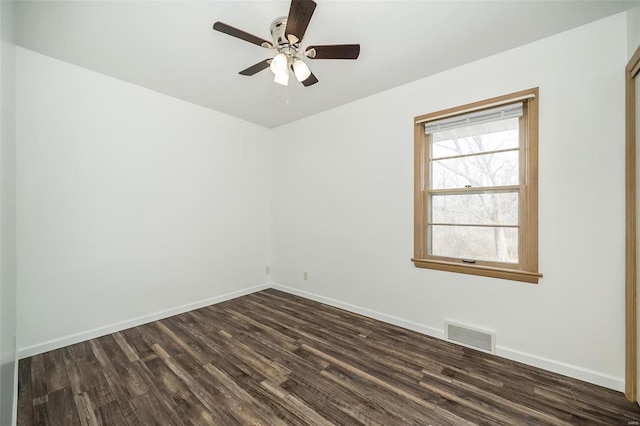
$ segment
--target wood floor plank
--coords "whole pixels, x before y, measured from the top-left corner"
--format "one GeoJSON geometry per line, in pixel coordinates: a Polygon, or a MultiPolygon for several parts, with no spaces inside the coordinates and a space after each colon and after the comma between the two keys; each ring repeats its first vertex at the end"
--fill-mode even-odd
{"type": "Polygon", "coordinates": [[[358,375],[352,375],[347,371],[342,371],[338,368],[331,367],[320,372],[322,377],[327,379],[344,391],[352,393],[363,399],[365,403],[359,403],[353,406],[355,410],[350,414],[366,424],[397,425],[403,425],[411,422],[406,419],[411,416],[414,423],[431,423],[434,419],[428,415],[432,410],[423,407],[412,403],[395,394],[384,390],[380,391],[358,375]]]}
{"type": "MultiPolygon", "coordinates": [[[[107,338],[111,336],[103,336],[103,337],[95,339],[90,342],[92,350],[102,369],[103,374],[108,384],[108,386],[115,396],[118,409],[112,408],[112,402],[100,406],[99,410],[107,406],[104,410],[105,415],[113,415],[118,417],[118,412],[121,413],[127,423],[141,424],[136,411],[131,403],[131,398],[137,396],[138,392],[137,386],[132,386],[131,381],[126,379],[123,375],[118,374],[111,358],[110,359],[101,342],[105,342],[108,345],[112,339],[107,338]]],[[[112,354],[114,352],[108,351],[112,354]]]]}
{"type": "Polygon", "coordinates": [[[100,407],[95,411],[95,415],[97,423],[101,425],[120,425],[124,426],[130,424],[125,418],[120,406],[117,401],[113,401],[100,407]]]}
{"type": "Polygon", "coordinates": [[[139,356],[135,350],[128,342],[123,334],[118,332],[112,334],[113,338],[126,356],[130,363],[139,360],[139,356]]]}
{"type": "Polygon", "coordinates": [[[94,426],[98,425],[98,423],[94,412],[93,405],[87,392],[82,392],[84,393],[74,395],[74,400],[80,423],[84,426],[94,426]]]}
{"type": "Polygon", "coordinates": [[[34,356],[30,358],[31,364],[31,384],[32,396],[33,400],[44,397],[48,394],[47,381],[47,377],[45,369],[44,354],[39,354],[34,356]]]}
{"type": "Polygon", "coordinates": [[[168,326],[172,319],[166,319],[168,320],[159,321],[155,323],[158,329],[182,349],[182,351],[191,357],[197,362],[201,365],[210,361],[209,357],[206,357],[199,352],[193,349],[185,340],[187,340],[182,337],[186,335],[179,336],[168,326]]]}
{"type": "Polygon", "coordinates": [[[139,399],[145,396],[143,395],[134,399],[134,404],[140,409],[141,403],[146,407],[149,403],[153,406],[158,417],[173,425],[178,425],[189,424],[182,421],[183,417],[180,413],[172,396],[165,391],[164,388],[157,383],[159,377],[153,374],[144,362],[141,361],[133,363],[133,367],[145,381],[149,390],[148,397],[148,401],[140,402],[139,399]]]}
{"type": "Polygon", "coordinates": [[[117,397],[111,385],[107,379],[102,368],[97,364],[95,373],[90,376],[93,381],[87,384],[88,389],[86,391],[94,409],[95,410],[102,406],[110,403],[116,400],[117,397]]]}
{"type": "Polygon", "coordinates": [[[270,391],[262,384],[264,382],[257,383],[251,378],[245,376],[233,379],[256,400],[273,412],[276,417],[288,425],[307,425],[303,419],[296,414],[295,410],[291,408],[289,401],[279,398],[274,398],[272,392],[270,391]]]}
{"type": "Polygon", "coordinates": [[[170,405],[175,411],[179,413],[179,417],[186,420],[190,424],[196,424],[200,423],[204,424],[209,421],[213,424],[214,419],[208,411],[185,385],[166,365],[161,359],[156,357],[145,362],[146,366],[152,374],[152,379],[155,383],[158,394],[166,396],[169,399],[170,405]]]}
{"type": "Polygon", "coordinates": [[[286,424],[275,415],[268,410],[266,406],[246,391],[241,385],[237,383],[230,377],[210,363],[203,366],[204,370],[219,383],[219,388],[225,399],[226,404],[234,416],[243,424],[259,424],[282,425],[286,424]]]}
{"type": "Polygon", "coordinates": [[[31,358],[27,358],[19,361],[18,366],[18,405],[17,422],[18,426],[24,426],[33,424],[33,396],[31,386],[31,358]]]}
{"type": "Polygon", "coordinates": [[[154,349],[162,361],[185,385],[201,404],[206,408],[216,424],[233,424],[237,423],[236,419],[228,412],[220,409],[219,402],[205,387],[201,381],[197,380],[174,358],[168,356],[159,345],[155,345],[154,349]]]}
{"type": "Polygon", "coordinates": [[[52,393],[68,386],[69,384],[66,368],[64,364],[62,350],[54,350],[43,354],[43,360],[45,372],[47,393],[52,393]]]}
{"type": "Polygon", "coordinates": [[[360,375],[372,383],[375,383],[391,391],[404,396],[410,399],[415,399],[415,402],[428,408],[434,408],[439,396],[419,386],[419,380],[406,375],[402,372],[392,370],[370,358],[368,354],[353,347],[351,352],[340,347],[340,345],[326,346],[316,342],[308,344],[302,344],[302,348],[327,361],[344,369],[360,375]]]}
{"type": "Polygon", "coordinates": [[[497,409],[506,413],[512,418],[521,417],[522,421],[528,424],[552,424],[568,426],[570,423],[548,414],[543,410],[532,409],[525,405],[515,404],[510,400],[499,395],[489,389],[478,386],[444,376],[430,375],[421,380],[420,385],[428,388],[442,395],[447,398],[469,406],[478,406],[479,409],[484,412],[484,407],[488,407],[489,410],[497,409]],[[465,398],[465,395],[471,395],[471,398],[465,398]],[[458,401],[461,397],[465,402],[458,401]],[[454,398],[447,396],[453,394],[454,398]],[[470,403],[471,400],[476,401],[470,403]]]}
{"type": "Polygon", "coordinates": [[[422,382],[421,380],[420,385],[440,395],[445,399],[456,402],[467,407],[477,413],[494,420],[499,423],[508,423],[514,419],[518,419],[518,422],[522,424],[550,424],[558,426],[572,426],[568,423],[531,410],[516,409],[513,405],[497,397],[489,397],[478,388],[473,389],[456,386],[457,384],[440,381],[434,378],[430,378],[422,382]]]}
{"type": "Polygon", "coordinates": [[[153,356],[154,354],[150,344],[145,340],[141,333],[141,327],[134,327],[120,332],[123,338],[127,343],[135,352],[139,359],[144,359],[149,356],[153,356]]]}
{"type": "Polygon", "coordinates": [[[192,335],[199,340],[209,353],[213,363],[219,368],[224,370],[225,373],[233,377],[248,376],[252,377],[258,383],[266,378],[261,373],[245,363],[242,359],[238,358],[230,347],[231,340],[229,338],[219,334],[218,330],[212,331],[205,335],[194,328],[185,329],[184,332],[192,335]]]}
{"type": "Polygon", "coordinates": [[[408,392],[401,387],[381,379],[378,377],[360,368],[355,367],[351,364],[340,360],[334,356],[311,347],[305,344],[302,348],[327,361],[332,364],[340,367],[359,376],[369,382],[399,395],[425,408],[430,410],[434,409],[436,405],[422,398],[421,396],[414,394],[408,392]]]}
{"type": "Polygon", "coordinates": [[[140,334],[145,343],[151,348],[152,348],[154,344],[159,344],[171,356],[181,355],[183,352],[182,348],[168,337],[168,336],[160,331],[157,326],[157,322],[154,322],[138,327],[140,334]]]}
{"type": "Polygon", "coordinates": [[[348,414],[348,411],[344,405],[335,404],[328,399],[318,394],[316,388],[303,385],[294,379],[291,379],[279,385],[283,390],[303,402],[308,406],[323,406],[322,415],[331,425],[341,424],[344,425],[361,425],[364,424],[355,418],[348,414]]]}
{"type": "Polygon", "coordinates": [[[76,426],[81,424],[72,391],[70,387],[65,387],[48,394],[48,406],[50,423],[67,426],[76,426]]]}
{"type": "Polygon", "coordinates": [[[300,375],[293,373],[289,379],[280,386],[288,392],[294,394],[305,401],[309,401],[312,406],[323,406],[324,415],[335,423],[340,424],[378,424],[381,420],[380,415],[374,412],[373,405],[369,403],[369,400],[349,391],[349,390],[339,386],[324,377],[320,375],[313,378],[313,380],[309,380],[306,375],[300,375]],[[366,404],[370,405],[370,409],[362,413],[355,407],[367,405],[366,404]]]}
{"type": "Polygon", "coordinates": [[[45,397],[35,398],[32,400],[33,407],[32,411],[33,415],[33,425],[50,425],[58,423],[54,419],[53,423],[50,419],[48,401],[48,395],[43,396],[45,397]]]}
{"type": "Polygon", "coordinates": [[[270,381],[267,379],[260,384],[277,398],[285,404],[289,410],[296,414],[305,424],[310,424],[322,426],[329,426],[333,425],[329,421],[299,398],[291,394],[280,387],[280,384],[270,381]]]}
{"type": "MultiPolygon", "coordinates": [[[[446,416],[455,415],[455,418],[449,419],[450,425],[466,424],[470,426],[472,425],[493,426],[505,426],[505,424],[485,415],[484,414],[465,405],[460,404],[455,401],[443,399],[436,408],[435,412],[439,415],[446,416]]],[[[508,425],[521,425],[515,421],[508,423],[508,425]]]]}
{"type": "Polygon", "coordinates": [[[18,371],[18,425],[330,425],[533,425],[632,424],[640,421],[640,408],[621,393],[456,345],[280,291],[270,289],[20,360],[18,371]]]}
{"type": "Polygon", "coordinates": [[[95,365],[91,366],[85,365],[91,362],[84,356],[80,354],[80,350],[78,345],[73,345],[62,349],[63,353],[63,359],[67,370],[69,383],[75,395],[81,394],[96,383],[95,377],[99,372],[95,365]]]}

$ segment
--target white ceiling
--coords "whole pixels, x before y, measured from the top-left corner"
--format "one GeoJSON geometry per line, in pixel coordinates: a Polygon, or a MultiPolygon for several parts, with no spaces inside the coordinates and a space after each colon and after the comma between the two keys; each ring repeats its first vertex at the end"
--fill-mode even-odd
{"type": "Polygon", "coordinates": [[[513,48],[640,5],[638,1],[371,1],[317,0],[318,5],[302,44],[303,48],[311,44],[361,43],[361,54],[357,61],[317,60],[307,62],[319,80],[318,84],[306,88],[293,79],[287,89],[272,82],[273,74],[267,69],[252,77],[240,76],[239,71],[270,56],[270,51],[213,30],[212,24],[219,20],[270,41],[269,26],[275,18],[288,15],[289,1],[69,1],[20,1],[16,4],[17,44],[28,49],[267,127],[274,127],[503,51],[513,48]]]}

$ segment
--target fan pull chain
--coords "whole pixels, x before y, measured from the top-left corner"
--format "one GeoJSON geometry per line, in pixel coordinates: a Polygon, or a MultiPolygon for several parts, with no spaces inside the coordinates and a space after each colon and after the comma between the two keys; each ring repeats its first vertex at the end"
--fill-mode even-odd
{"type": "MultiPolygon", "coordinates": [[[[290,104],[289,95],[289,87],[288,85],[283,87],[285,87],[285,104],[289,105],[290,104]]],[[[282,86],[278,84],[276,84],[276,96],[281,99],[281,95],[280,90],[282,86]]]]}

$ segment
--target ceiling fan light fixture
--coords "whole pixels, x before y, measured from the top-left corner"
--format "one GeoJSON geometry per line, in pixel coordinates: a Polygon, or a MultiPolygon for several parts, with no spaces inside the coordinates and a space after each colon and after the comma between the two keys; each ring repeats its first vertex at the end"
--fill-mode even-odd
{"type": "Polygon", "coordinates": [[[289,71],[286,67],[282,70],[279,70],[276,74],[275,72],[274,82],[281,85],[286,86],[288,85],[289,77],[289,71]]]}
{"type": "Polygon", "coordinates": [[[274,82],[281,85],[288,85],[291,70],[296,75],[296,79],[306,88],[318,83],[318,79],[310,70],[305,62],[307,58],[311,60],[322,59],[357,59],[360,52],[360,44],[341,44],[308,46],[304,52],[300,46],[317,5],[314,0],[290,0],[290,6],[288,15],[274,20],[271,24],[270,30],[273,42],[271,42],[219,21],[214,23],[213,29],[228,35],[274,51],[274,57],[265,59],[239,72],[240,75],[251,76],[269,67],[274,75],[274,82]]]}
{"type": "Polygon", "coordinates": [[[293,68],[296,78],[300,82],[305,81],[311,74],[310,70],[306,63],[300,59],[296,58],[293,63],[293,68]]]}
{"type": "Polygon", "coordinates": [[[280,53],[275,56],[271,62],[270,67],[272,71],[276,76],[283,71],[287,71],[287,75],[289,74],[287,69],[288,63],[288,58],[284,53],[280,53]]]}

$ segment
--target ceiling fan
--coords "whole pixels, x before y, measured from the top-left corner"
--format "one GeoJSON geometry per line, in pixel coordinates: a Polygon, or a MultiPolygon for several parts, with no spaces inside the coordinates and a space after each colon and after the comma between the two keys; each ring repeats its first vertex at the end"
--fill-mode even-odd
{"type": "Polygon", "coordinates": [[[287,86],[289,79],[289,71],[292,70],[297,80],[307,87],[317,83],[317,79],[303,60],[303,56],[310,59],[357,59],[360,52],[360,44],[325,45],[309,46],[303,51],[300,45],[316,7],[316,3],[312,0],[292,0],[288,16],[274,20],[270,29],[273,43],[219,21],[213,25],[213,29],[226,34],[275,51],[275,56],[264,60],[239,72],[240,75],[251,76],[270,67],[275,76],[274,81],[279,84],[287,86]]]}

